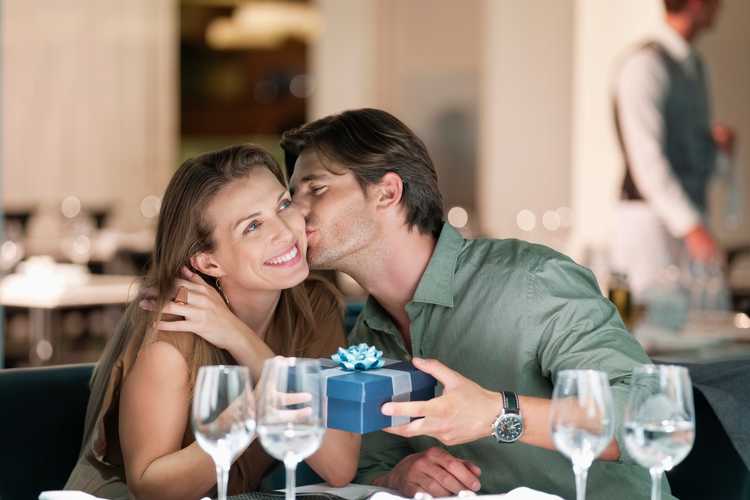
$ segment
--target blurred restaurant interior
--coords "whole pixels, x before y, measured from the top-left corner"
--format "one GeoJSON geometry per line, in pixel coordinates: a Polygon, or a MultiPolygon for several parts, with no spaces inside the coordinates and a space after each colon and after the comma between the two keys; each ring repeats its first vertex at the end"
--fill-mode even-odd
{"type": "MultiPolygon", "coordinates": [[[[248,141],[267,147],[283,165],[280,134],[316,118],[349,109],[372,107],[392,112],[424,139],[438,170],[447,221],[468,237],[518,238],[550,246],[593,270],[603,293],[616,302],[629,327],[653,358],[673,362],[750,360],[750,32],[750,1],[724,0],[715,27],[697,42],[710,71],[713,116],[734,129],[737,138],[731,182],[716,178],[710,188],[708,225],[726,255],[724,268],[685,278],[683,268],[674,279],[689,290],[689,319],[673,327],[670,305],[658,300],[639,304],[617,303],[617,290],[628,287],[610,261],[616,209],[624,168],[612,118],[613,78],[622,53],[648,36],[663,17],[661,0],[57,0],[49,2],[6,0],[1,3],[1,149],[3,230],[0,251],[0,329],[0,368],[96,362],[128,302],[138,295],[138,281],[149,261],[162,192],[181,161],[202,152],[248,141]]],[[[352,279],[340,274],[336,279],[349,305],[363,302],[363,293],[352,279]]]]}
{"type": "MultiPolygon", "coordinates": [[[[731,176],[716,177],[710,186],[707,224],[722,250],[723,261],[712,268],[672,268],[660,286],[683,289],[687,302],[675,305],[666,292],[636,303],[629,294],[627,280],[611,263],[612,244],[624,167],[612,115],[613,78],[624,53],[648,37],[663,19],[663,2],[655,0],[63,0],[48,1],[5,0],[0,3],[0,109],[3,224],[0,245],[0,369],[96,362],[130,301],[138,295],[138,282],[150,260],[162,193],[181,161],[203,152],[248,141],[269,149],[283,166],[280,134],[314,119],[345,110],[372,107],[390,111],[422,137],[437,167],[447,221],[467,237],[518,238],[552,247],[592,270],[604,295],[615,302],[628,327],[655,361],[680,363],[750,360],[750,19],[750,1],[724,0],[715,26],[696,43],[709,69],[712,116],[734,129],[736,139],[731,176]]],[[[365,294],[350,277],[334,276],[349,305],[347,323],[350,327],[365,294]]]]}
{"type": "MultiPolygon", "coordinates": [[[[424,140],[437,166],[448,221],[467,235],[525,239],[551,246],[593,269],[605,294],[611,272],[608,255],[622,166],[611,117],[611,81],[618,54],[649,34],[662,15],[662,3],[651,0],[628,1],[568,0],[562,2],[341,0],[300,1],[168,0],[69,0],[45,4],[9,0],[2,4],[2,154],[4,226],[2,253],[4,318],[2,358],[5,367],[95,360],[119,316],[132,280],[103,279],[101,291],[68,304],[64,296],[89,277],[139,276],[147,262],[162,191],[180,161],[201,152],[240,142],[255,142],[272,150],[281,162],[280,134],[311,119],[347,109],[377,107],[396,114],[424,140]],[[24,268],[40,281],[16,281],[24,268]],[[70,264],[47,276],[51,263],[70,264]]],[[[735,128],[738,138],[739,188],[750,193],[750,150],[742,138],[750,136],[750,32],[750,6],[742,0],[726,0],[714,30],[698,41],[711,70],[714,115],[735,128]]],[[[750,203],[742,204],[740,213],[728,214],[727,184],[716,181],[711,188],[711,227],[724,249],[737,251],[750,244],[750,203]]],[[[737,312],[750,310],[750,253],[734,252],[728,278],[737,312]]],[[[342,288],[356,298],[356,287],[342,277],[342,288]]],[[[750,320],[738,315],[733,322],[744,328],[750,320]]]]}

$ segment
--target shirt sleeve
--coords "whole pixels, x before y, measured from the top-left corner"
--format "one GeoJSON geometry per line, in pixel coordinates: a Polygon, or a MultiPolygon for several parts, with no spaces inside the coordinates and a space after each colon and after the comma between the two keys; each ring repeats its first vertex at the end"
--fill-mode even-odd
{"type": "Polygon", "coordinates": [[[395,466],[405,457],[415,452],[408,442],[406,438],[389,434],[383,431],[377,431],[363,435],[357,474],[354,482],[361,484],[371,484],[377,478],[392,471],[395,466]]]}
{"type": "Polygon", "coordinates": [[[531,270],[528,276],[528,296],[534,306],[529,307],[530,315],[527,320],[534,323],[526,326],[540,332],[537,355],[543,375],[554,383],[560,371],[567,369],[590,369],[603,371],[607,374],[612,392],[614,407],[615,435],[620,451],[620,461],[633,463],[628,454],[623,441],[622,422],[630,387],[632,368],[651,362],[640,345],[626,329],[614,305],[601,294],[593,275],[589,270],[558,254],[541,260],[531,270]]]}
{"type": "Polygon", "coordinates": [[[640,193],[664,222],[671,234],[676,237],[684,237],[691,228],[700,223],[701,214],[693,205],[674,174],[665,153],[665,125],[663,115],[664,102],[668,81],[668,74],[653,51],[642,51],[633,55],[622,68],[616,87],[616,99],[623,142],[634,181],[640,193]]]}

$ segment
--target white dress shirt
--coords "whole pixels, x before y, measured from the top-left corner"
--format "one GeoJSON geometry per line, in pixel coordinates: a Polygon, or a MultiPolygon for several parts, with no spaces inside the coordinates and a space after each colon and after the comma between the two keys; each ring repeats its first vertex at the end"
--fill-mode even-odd
{"type": "MultiPolygon", "coordinates": [[[[702,215],[690,200],[672,170],[665,154],[665,130],[664,117],[660,111],[669,85],[668,74],[659,55],[654,50],[641,50],[631,55],[623,65],[616,83],[615,94],[618,108],[622,137],[630,165],[631,175],[641,195],[674,237],[681,238],[702,221],[702,215]]],[[[698,76],[698,55],[690,44],[668,25],[664,25],[655,34],[654,39],[661,44],[672,58],[685,69],[688,74],[698,76]]]]}

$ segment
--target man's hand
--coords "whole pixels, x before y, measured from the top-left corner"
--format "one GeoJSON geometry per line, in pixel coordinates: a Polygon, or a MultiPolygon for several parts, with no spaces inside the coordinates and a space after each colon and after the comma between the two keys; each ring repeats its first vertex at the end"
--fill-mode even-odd
{"type": "Polygon", "coordinates": [[[405,437],[421,435],[429,435],[450,446],[469,442],[490,436],[491,427],[502,406],[502,399],[499,393],[489,391],[436,360],[413,358],[413,362],[416,368],[433,376],[444,386],[443,394],[439,397],[426,401],[421,401],[394,403],[386,403],[381,410],[384,415],[396,416],[423,417],[404,425],[383,429],[387,432],[405,437]]]}
{"type": "Polygon", "coordinates": [[[728,155],[732,155],[734,150],[735,134],[732,129],[722,124],[715,124],[712,129],[712,137],[717,147],[728,155]]]}
{"type": "Polygon", "coordinates": [[[691,229],[684,238],[685,243],[691,257],[695,260],[702,262],[707,262],[718,257],[718,246],[713,238],[704,225],[698,225],[691,229]]]}
{"type": "Polygon", "coordinates": [[[434,447],[422,452],[407,456],[396,465],[391,472],[375,480],[374,485],[386,487],[399,491],[404,496],[411,498],[418,492],[425,492],[436,498],[440,497],[455,496],[462,490],[478,491],[481,486],[479,479],[482,470],[476,465],[468,461],[456,458],[441,448],[434,447]]]}

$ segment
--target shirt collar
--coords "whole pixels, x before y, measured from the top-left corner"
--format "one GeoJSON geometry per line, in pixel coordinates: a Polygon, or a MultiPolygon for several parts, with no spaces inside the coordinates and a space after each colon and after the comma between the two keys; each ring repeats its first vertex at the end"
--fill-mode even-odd
{"type": "Polygon", "coordinates": [[[693,54],[694,50],[690,43],[686,40],[670,26],[664,22],[655,33],[657,39],[667,51],[672,58],[682,63],[686,62],[693,54]]]}
{"type": "Polygon", "coordinates": [[[465,240],[450,224],[444,223],[443,227],[429,263],[421,278],[411,302],[428,303],[448,307],[453,307],[454,281],[458,256],[464,244],[465,240]]]}
{"type": "Polygon", "coordinates": [[[397,334],[398,332],[390,316],[387,312],[372,295],[368,295],[361,314],[364,322],[369,329],[392,334],[397,334]]]}
{"type": "MultiPolygon", "coordinates": [[[[466,240],[448,223],[444,224],[434,250],[427,267],[420,280],[411,302],[428,303],[448,307],[453,307],[454,281],[458,255],[466,240]]],[[[389,315],[371,294],[365,302],[362,313],[362,318],[369,328],[389,333],[398,333],[389,315]]]]}

